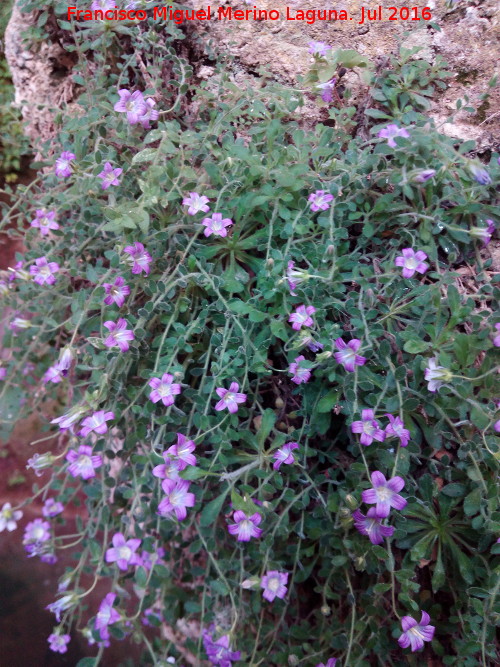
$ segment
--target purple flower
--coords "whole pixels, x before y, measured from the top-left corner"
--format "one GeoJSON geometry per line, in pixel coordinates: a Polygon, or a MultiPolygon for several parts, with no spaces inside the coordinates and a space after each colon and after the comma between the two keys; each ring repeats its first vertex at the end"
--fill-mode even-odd
{"type": "Polygon", "coordinates": [[[291,442],[284,445],[278,449],[274,455],[275,463],[274,461],[273,468],[274,470],[278,470],[282,463],[288,464],[292,464],[295,460],[292,451],[299,448],[299,444],[295,442],[291,442]]]}
{"type": "Polygon", "coordinates": [[[128,341],[132,341],[135,337],[133,331],[127,329],[128,324],[126,320],[120,317],[117,322],[109,321],[104,322],[104,326],[108,329],[110,333],[104,340],[104,345],[109,348],[118,346],[121,352],[126,352],[129,348],[128,341]]]}
{"type": "Polygon", "coordinates": [[[222,218],[222,214],[218,213],[213,213],[211,218],[204,218],[201,224],[205,226],[204,235],[206,238],[213,234],[217,236],[226,237],[227,235],[227,227],[234,224],[232,220],[228,218],[222,218]]]}
{"type": "Polygon", "coordinates": [[[326,664],[322,663],[320,663],[315,667],[335,667],[337,660],[336,658],[329,658],[326,664]]]}
{"type": "Polygon", "coordinates": [[[165,551],[162,547],[158,547],[154,553],[152,553],[142,550],[141,555],[142,567],[149,571],[153,568],[154,565],[162,563],[165,555],[165,551]]]}
{"type": "Polygon", "coordinates": [[[493,220],[487,218],[486,222],[488,227],[471,227],[469,233],[472,237],[477,238],[483,241],[483,245],[486,246],[490,242],[495,230],[495,224],[493,220]]]}
{"type": "Polygon", "coordinates": [[[216,392],[220,399],[215,406],[215,410],[220,411],[227,408],[230,413],[236,413],[238,410],[238,404],[244,403],[246,401],[247,395],[243,393],[239,393],[239,384],[236,382],[231,382],[229,389],[220,388],[216,388],[216,392]]]}
{"type": "Polygon", "coordinates": [[[126,89],[122,89],[118,91],[120,99],[114,106],[114,110],[121,113],[126,113],[128,122],[132,125],[137,124],[148,111],[148,107],[143,97],[142,91],[135,91],[132,93],[126,89]]]}
{"type": "Polygon", "coordinates": [[[389,139],[387,142],[390,147],[395,148],[397,145],[395,141],[395,137],[400,137],[409,138],[410,136],[407,130],[403,128],[399,128],[396,124],[390,124],[378,132],[377,137],[389,139]]]}
{"type": "Polygon", "coordinates": [[[287,264],[287,280],[289,289],[292,296],[296,296],[295,291],[297,285],[304,281],[309,277],[308,273],[302,270],[298,270],[294,269],[294,262],[290,260],[287,264]]]}
{"type": "Polygon", "coordinates": [[[405,484],[404,480],[400,477],[396,476],[387,481],[385,477],[380,471],[374,471],[371,475],[372,488],[362,492],[362,501],[368,504],[376,504],[376,513],[381,518],[389,516],[391,506],[397,510],[401,510],[407,505],[407,501],[397,493],[402,490],[405,484]]]}
{"type": "Polygon", "coordinates": [[[48,262],[45,256],[35,259],[35,266],[30,266],[30,274],[35,277],[33,281],[41,285],[45,284],[51,285],[55,283],[56,279],[54,275],[59,269],[59,265],[55,262],[48,262]]]}
{"type": "Polygon", "coordinates": [[[78,434],[85,437],[92,431],[93,431],[101,435],[108,431],[106,421],[116,418],[112,411],[105,412],[104,409],[96,412],[82,421],[81,426],[83,426],[78,434]]]}
{"type": "Polygon", "coordinates": [[[66,376],[69,369],[70,369],[72,362],[74,358],[74,354],[72,348],[68,345],[63,348],[60,353],[60,357],[57,363],[58,367],[61,369],[62,373],[66,376]]]}
{"type": "Polygon", "coordinates": [[[133,538],[126,541],[123,533],[117,533],[113,536],[112,541],[113,547],[107,549],[105,556],[106,563],[111,563],[116,562],[120,570],[124,571],[128,569],[129,565],[135,565],[140,566],[142,562],[139,555],[136,552],[141,543],[141,539],[133,538]]]}
{"type": "Polygon", "coordinates": [[[186,518],[187,514],[186,508],[195,506],[195,498],[194,494],[188,491],[190,484],[187,480],[179,480],[165,479],[162,483],[162,488],[166,495],[161,501],[158,506],[158,514],[162,516],[167,516],[175,513],[177,519],[182,520],[186,518]]]}
{"type": "Polygon", "coordinates": [[[263,530],[257,527],[261,523],[262,519],[260,514],[256,512],[248,517],[241,509],[234,512],[233,518],[235,523],[228,526],[228,530],[231,535],[237,535],[237,541],[243,541],[248,542],[253,537],[257,538],[261,536],[263,530]]]}
{"type": "Polygon", "coordinates": [[[48,235],[50,230],[60,229],[57,222],[55,222],[56,214],[54,211],[48,211],[45,209],[37,209],[36,212],[35,218],[31,221],[30,225],[35,228],[39,228],[42,236],[48,235]]]}
{"type": "Polygon", "coordinates": [[[92,455],[92,447],[85,445],[80,445],[77,451],[73,450],[69,450],[66,456],[66,460],[71,464],[68,467],[68,472],[75,478],[80,477],[84,480],[92,478],[96,476],[95,470],[103,465],[103,461],[101,455],[92,455]]]}
{"type": "Polygon", "coordinates": [[[114,168],[110,162],[106,162],[103,171],[98,174],[98,177],[102,179],[102,184],[101,186],[104,191],[113,185],[116,186],[120,185],[118,178],[122,173],[123,170],[120,168],[114,168]]]}
{"type": "Polygon", "coordinates": [[[376,545],[382,543],[384,538],[392,536],[395,529],[390,526],[385,526],[381,524],[382,517],[379,517],[375,508],[369,508],[366,518],[359,510],[355,510],[352,514],[354,520],[354,524],[357,530],[362,534],[368,536],[372,544],[376,545]]]}
{"type": "Polygon", "coordinates": [[[200,212],[209,212],[209,205],[208,207],[209,200],[206,196],[202,196],[195,192],[190,192],[188,196],[183,199],[182,204],[189,207],[187,211],[189,215],[195,215],[200,212]]]}
{"type": "Polygon", "coordinates": [[[306,327],[310,327],[314,325],[313,319],[309,316],[316,312],[315,306],[307,306],[301,305],[296,308],[296,311],[289,316],[288,321],[292,323],[292,328],[297,331],[301,329],[302,326],[306,327]]]}
{"type": "Polygon", "coordinates": [[[17,279],[28,279],[29,275],[23,268],[23,261],[19,261],[12,267],[7,267],[9,274],[9,283],[17,279]]]}
{"type": "Polygon", "coordinates": [[[410,431],[404,428],[404,424],[400,417],[395,417],[390,414],[384,415],[390,420],[390,424],[386,426],[385,431],[386,437],[399,437],[401,446],[406,447],[410,439],[410,431]]]}
{"type": "Polygon", "coordinates": [[[70,641],[70,634],[61,634],[57,633],[53,633],[48,637],[49,647],[51,651],[63,654],[67,652],[67,645],[70,641]]]}
{"type": "Polygon", "coordinates": [[[317,190],[317,191],[309,195],[308,200],[310,203],[310,207],[313,212],[316,212],[320,210],[328,210],[330,203],[335,198],[331,194],[324,190],[317,190]]]}
{"type": "Polygon", "coordinates": [[[76,406],[67,413],[57,418],[53,419],[50,423],[54,424],[58,424],[61,431],[72,429],[74,425],[82,416],[86,412],[86,408],[80,406],[76,406]]]}
{"type": "Polygon", "coordinates": [[[184,470],[189,465],[196,466],[196,458],[192,453],[196,446],[194,442],[186,438],[183,434],[177,433],[177,443],[168,448],[168,450],[163,454],[166,455],[176,463],[179,471],[184,470]]]}
{"type": "Polygon", "coordinates": [[[53,462],[55,459],[50,453],[42,454],[35,453],[27,462],[26,468],[34,471],[36,476],[39,477],[42,475],[42,471],[51,467],[53,462]]]}
{"type": "Polygon", "coordinates": [[[229,635],[223,635],[215,641],[213,640],[214,626],[212,625],[209,632],[204,629],[202,634],[204,647],[211,664],[220,667],[232,667],[232,661],[236,661],[240,659],[242,653],[238,651],[232,651],[230,647],[229,635]]]}
{"type": "Polygon", "coordinates": [[[437,358],[432,358],[428,360],[428,365],[425,371],[424,377],[428,384],[428,390],[434,393],[446,382],[450,381],[453,377],[450,371],[444,367],[438,366],[437,363],[437,358]]]}
{"type": "Polygon", "coordinates": [[[76,159],[76,156],[72,152],[64,151],[59,158],[55,161],[55,174],[60,178],[65,178],[71,176],[73,172],[72,168],[71,161],[76,159]]]}
{"type": "Polygon", "coordinates": [[[164,459],[164,463],[158,465],[153,468],[152,475],[160,479],[169,479],[176,480],[180,479],[179,472],[179,462],[171,459],[166,451],[162,453],[164,459]]]}
{"type": "Polygon", "coordinates": [[[412,248],[404,248],[401,256],[396,257],[395,261],[395,265],[403,268],[402,275],[406,278],[411,278],[417,272],[423,274],[430,266],[423,260],[427,259],[427,255],[422,251],[417,251],[416,254],[412,248]]]}
{"type": "Polygon", "coordinates": [[[406,648],[411,646],[411,651],[414,652],[420,649],[424,646],[424,642],[428,642],[432,640],[435,632],[435,626],[429,625],[430,617],[425,611],[422,611],[421,618],[419,623],[413,618],[409,616],[404,616],[401,620],[402,628],[403,632],[398,641],[401,648],[406,648]]]}
{"type": "Polygon", "coordinates": [[[327,53],[332,47],[323,42],[317,41],[312,41],[308,43],[309,48],[308,53],[312,54],[313,56],[324,57],[328,54],[327,53]]]}
{"type": "Polygon", "coordinates": [[[12,506],[10,502],[5,503],[0,511],[0,532],[3,532],[5,529],[9,532],[11,532],[17,528],[17,523],[22,517],[24,513],[20,510],[12,510],[12,506]]]}
{"type": "Polygon", "coordinates": [[[173,405],[175,400],[174,396],[181,394],[181,385],[173,382],[174,380],[174,376],[168,373],[164,373],[161,378],[151,378],[148,383],[153,389],[149,396],[150,400],[155,403],[161,400],[165,406],[173,405]]]}
{"type": "Polygon", "coordinates": [[[374,411],[371,409],[362,409],[362,420],[353,422],[351,425],[351,429],[352,433],[361,433],[360,441],[364,446],[368,446],[372,444],[373,440],[383,442],[385,438],[385,432],[380,427],[374,416],[374,411]]]}
{"type": "Polygon", "coordinates": [[[288,581],[289,573],[270,570],[262,577],[260,586],[264,589],[263,593],[263,597],[270,602],[273,602],[276,597],[283,599],[287,593],[287,589],[286,585],[288,581]]]}
{"type": "Polygon", "coordinates": [[[53,498],[48,498],[45,502],[42,511],[43,516],[47,518],[52,518],[63,512],[64,508],[63,504],[61,502],[57,501],[53,498]]]}
{"type": "Polygon", "coordinates": [[[108,626],[113,624],[119,621],[121,617],[120,613],[112,607],[116,599],[116,594],[109,592],[101,602],[95,621],[95,629],[98,630],[102,639],[109,639],[109,633],[108,626]]]}
{"type": "Polygon", "coordinates": [[[128,259],[129,263],[132,264],[132,274],[138,274],[143,271],[147,276],[150,272],[150,263],[152,262],[152,258],[146,250],[143,244],[139,242],[136,242],[132,245],[124,248],[124,252],[130,255],[128,259]]]}
{"type": "Polygon", "coordinates": [[[39,518],[38,518],[26,524],[23,540],[23,544],[26,547],[43,544],[51,539],[51,530],[50,523],[39,518]]]}
{"type": "Polygon", "coordinates": [[[107,305],[111,305],[114,303],[120,307],[122,307],[125,301],[125,297],[130,294],[130,287],[125,284],[125,279],[119,276],[115,280],[113,284],[107,283],[103,283],[106,295],[103,302],[107,305]]]}
{"type": "Polygon", "coordinates": [[[49,382],[58,383],[62,381],[64,377],[64,370],[60,366],[58,362],[56,364],[48,368],[42,378],[43,382],[46,384],[49,382]]]}
{"type": "Polygon", "coordinates": [[[332,78],[330,81],[320,84],[316,84],[316,88],[321,92],[321,97],[324,102],[328,103],[332,102],[333,98],[333,93],[337,80],[336,78],[332,78]]]}
{"type": "Polygon", "coordinates": [[[482,185],[488,185],[492,183],[492,180],[487,170],[481,166],[476,164],[470,164],[469,169],[474,179],[477,182],[482,185]]]}
{"type": "Polygon", "coordinates": [[[48,605],[45,608],[53,613],[56,617],[57,622],[60,623],[61,619],[61,613],[65,611],[75,605],[78,599],[74,593],[70,593],[65,595],[60,598],[55,602],[48,605]]]}
{"type": "Polygon", "coordinates": [[[150,128],[150,121],[154,121],[158,120],[159,112],[153,108],[156,104],[155,100],[151,98],[145,99],[146,108],[146,112],[140,117],[139,121],[145,130],[150,128]]]}
{"type": "Polygon", "coordinates": [[[289,371],[292,375],[291,381],[295,383],[299,384],[308,382],[311,376],[311,369],[301,367],[301,362],[306,360],[303,355],[299,355],[289,366],[289,371]]]}
{"type": "Polygon", "coordinates": [[[496,333],[494,336],[493,341],[493,345],[497,347],[500,347],[500,323],[496,323],[495,325],[496,333]]]}
{"type": "Polygon", "coordinates": [[[115,0],[94,0],[90,7],[91,11],[100,10],[104,11],[116,8],[115,0]]]}
{"type": "Polygon", "coordinates": [[[414,181],[418,183],[424,183],[435,176],[436,172],[434,169],[426,169],[428,170],[423,170],[418,173],[414,178],[414,181]]]}
{"type": "Polygon", "coordinates": [[[352,339],[346,344],[340,336],[334,342],[339,351],[334,354],[334,357],[337,362],[343,365],[345,370],[351,372],[355,371],[355,366],[363,366],[366,362],[366,358],[360,355],[356,354],[361,345],[361,341],[358,339],[352,339]]]}

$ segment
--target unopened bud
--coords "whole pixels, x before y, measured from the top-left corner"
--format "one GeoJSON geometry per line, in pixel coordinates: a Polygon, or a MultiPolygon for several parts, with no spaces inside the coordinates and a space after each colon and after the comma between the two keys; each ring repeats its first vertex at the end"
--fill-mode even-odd
{"type": "Polygon", "coordinates": [[[272,258],[268,258],[268,259],[266,262],[266,268],[271,269],[274,267],[274,259],[272,258]]]}
{"type": "Polygon", "coordinates": [[[329,616],[331,612],[331,608],[327,605],[326,604],[321,607],[321,613],[325,616],[329,616]]]}
{"type": "Polygon", "coordinates": [[[252,577],[250,578],[245,580],[240,584],[242,588],[247,589],[255,589],[259,587],[260,582],[260,578],[258,577],[252,577]]]}
{"type": "Polygon", "coordinates": [[[331,244],[327,247],[326,252],[326,254],[330,256],[334,255],[335,251],[335,246],[331,244]]]}
{"type": "Polygon", "coordinates": [[[366,561],[364,557],[358,557],[354,559],[354,565],[355,569],[359,571],[364,569],[366,565],[366,561]]]}
{"type": "Polygon", "coordinates": [[[275,407],[279,409],[280,409],[284,407],[284,402],[281,398],[277,398],[275,402],[275,407]]]}
{"type": "Polygon", "coordinates": [[[290,666],[294,666],[299,664],[299,660],[297,656],[293,654],[292,654],[288,656],[288,663],[290,666]]]}
{"type": "Polygon", "coordinates": [[[350,510],[353,511],[357,509],[359,505],[359,504],[356,499],[352,494],[348,494],[345,499],[345,501],[350,510]]]}

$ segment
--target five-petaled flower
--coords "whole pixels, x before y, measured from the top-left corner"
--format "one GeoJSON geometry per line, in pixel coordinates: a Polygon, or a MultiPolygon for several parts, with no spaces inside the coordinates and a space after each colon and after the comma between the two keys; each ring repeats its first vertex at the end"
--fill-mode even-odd
{"type": "Polygon", "coordinates": [[[69,450],[66,456],[66,460],[71,464],[68,467],[68,472],[74,477],[80,477],[84,480],[92,478],[96,476],[95,469],[96,469],[102,466],[103,462],[101,455],[92,455],[92,447],[87,445],[80,445],[77,451],[73,450],[69,450]]]}
{"type": "Polygon", "coordinates": [[[373,409],[362,409],[362,420],[353,422],[351,425],[351,432],[361,434],[360,441],[364,446],[368,446],[372,444],[373,440],[383,442],[385,438],[385,433],[383,429],[381,429],[379,424],[375,419],[373,409]]]}
{"type": "Polygon", "coordinates": [[[177,433],[177,443],[169,447],[168,450],[163,454],[165,455],[175,462],[179,471],[183,470],[189,465],[196,466],[196,458],[194,454],[192,454],[196,446],[194,442],[186,438],[183,434],[177,433]]]}
{"type": "Polygon", "coordinates": [[[311,315],[316,312],[315,306],[307,306],[301,305],[296,308],[294,313],[290,314],[288,321],[292,323],[292,328],[298,332],[302,326],[307,327],[311,327],[314,323],[311,315]]]}
{"type": "Polygon", "coordinates": [[[402,649],[411,646],[411,651],[414,652],[420,649],[424,646],[424,642],[430,642],[433,638],[435,630],[435,626],[429,625],[430,617],[427,612],[422,611],[420,623],[410,616],[404,616],[401,620],[402,628],[403,632],[397,641],[402,649]]]}
{"type": "Polygon", "coordinates": [[[5,503],[0,511],[0,532],[6,531],[11,532],[17,528],[17,523],[22,517],[24,513],[20,510],[13,510],[10,502],[5,503]]]}
{"type": "Polygon", "coordinates": [[[104,598],[101,602],[95,621],[95,629],[98,630],[102,639],[109,639],[109,633],[108,626],[113,624],[119,621],[121,617],[120,613],[113,607],[113,605],[116,599],[117,595],[110,592],[104,598]]]}
{"type": "Polygon", "coordinates": [[[297,384],[305,383],[308,382],[311,376],[311,370],[302,366],[302,362],[306,361],[304,355],[299,355],[289,366],[289,371],[292,375],[291,381],[297,384]]]}
{"type": "Polygon", "coordinates": [[[148,383],[153,389],[149,396],[150,400],[155,403],[162,401],[163,405],[168,406],[173,405],[175,400],[174,396],[181,394],[181,385],[177,383],[174,383],[174,376],[168,373],[164,373],[161,378],[151,378],[148,383]]]}
{"type": "Polygon", "coordinates": [[[195,504],[195,495],[188,490],[190,485],[188,481],[180,479],[179,480],[165,479],[162,483],[162,489],[166,495],[161,501],[158,506],[158,514],[161,516],[170,516],[173,512],[178,520],[186,519],[187,513],[186,507],[193,507],[195,504]]]}
{"type": "Polygon", "coordinates": [[[227,408],[230,413],[236,413],[238,410],[238,404],[244,403],[246,401],[247,395],[243,393],[239,393],[239,384],[236,382],[231,382],[229,389],[221,388],[216,388],[216,392],[220,399],[215,406],[215,410],[220,411],[227,408]]]}
{"type": "Polygon", "coordinates": [[[29,223],[32,227],[40,229],[41,236],[45,236],[49,234],[50,230],[55,230],[59,229],[59,224],[55,221],[56,217],[56,211],[48,211],[45,209],[37,209],[36,211],[35,218],[29,223]]]}
{"type": "Polygon", "coordinates": [[[241,509],[234,512],[233,518],[236,523],[228,525],[228,530],[231,535],[237,535],[237,541],[243,541],[248,542],[252,537],[259,538],[262,533],[262,529],[258,528],[258,525],[262,522],[262,518],[260,514],[256,512],[250,516],[247,516],[241,509]]]}
{"type": "Polygon", "coordinates": [[[125,353],[129,348],[129,341],[134,340],[135,336],[132,330],[127,329],[128,324],[126,320],[120,317],[117,322],[109,321],[104,322],[104,326],[108,329],[110,333],[104,340],[104,345],[109,348],[115,347],[119,347],[120,351],[125,353]]]}
{"type": "Polygon", "coordinates": [[[209,199],[205,196],[201,195],[195,192],[190,192],[189,195],[182,200],[182,205],[188,206],[187,213],[193,216],[200,212],[205,212],[205,213],[209,211],[209,205],[208,207],[209,199]]]}
{"type": "Polygon", "coordinates": [[[158,120],[159,114],[158,110],[154,109],[156,103],[153,98],[146,98],[145,101],[146,106],[146,110],[144,114],[138,119],[144,129],[150,129],[150,121],[154,121],[158,120]]]}
{"type": "Polygon", "coordinates": [[[72,408],[69,412],[57,418],[53,419],[50,423],[54,424],[58,424],[61,431],[67,430],[72,428],[76,422],[80,420],[80,419],[87,410],[81,405],[72,408]]]}
{"type": "Polygon", "coordinates": [[[334,357],[337,362],[343,365],[345,370],[351,372],[355,371],[355,366],[361,366],[365,364],[366,358],[357,354],[357,352],[361,345],[361,340],[357,339],[353,339],[346,343],[344,341],[340,336],[334,342],[339,351],[334,354],[334,357]]]}
{"type": "Polygon", "coordinates": [[[399,128],[396,124],[390,124],[378,132],[377,137],[382,138],[386,138],[389,146],[393,148],[397,146],[395,139],[397,137],[409,138],[410,136],[407,130],[403,128],[399,128]]]}
{"type": "Polygon", "coordinates": [[[262,577],[260,585],[263,590],[263,597],[270,602],[273,602],[276,597],[283,599],[287,592],[287,585],[289,574],[286,572],[280,572],[276,570],[270,570],[262,577]]]}
{"type": "Polygon", "coordinates": [[[64,151],[59,158],[55,161],[55,174],[60,178],[66,178],[72,175],[73,171],[71,161],[76,159],[76,155],[73,153],[68,151],[64,151]]]}
{"type": "Polygon", "coordinates": [[[476,227],[474,226],[470,228],[469,233],[473,238],[477,238],[481,240],[485,246],[490,242],[496,228],[494,221],[490,219],[486,219],[486,227],[476,227]]]}
{"type": "Polygon", "coordinates": [[[106,162],[103,170],[98,175],[99,178],[101,178],[102,182],[101,186],[103,190],[107,189],[111,186],[117,186],[121,184],[118,178],[122,173],[123,170],[120,168],[114,168],[110,162],[106,162]]]}
{"type": "Polygon", "coordinates": [[[92,431],[93,431],[101,435],[108,431],[106,421],[110,420],[115,418],[114,412],[101,410],[96,412],[92,415],[87,417],[82,421],[81,425],[82,427],[78,434],[85,437],[92,431]]]}
{"type": "Polygon", "coordinates": [[[332,49],[332,47],[323,42],[317,41],[310,41],[308,44],[309,47],[308,52],[314,56],[322,57],[326,56],[328,51],[332,49]]]}
{"type": "Polygon", "coordinates": [[[362,501],[368,504],[375,504],[376,513],[381,519],[389,516],[391,506],[398,510],[402,510],[408,503],[399,493],[403,488],[405,484],[404,480],[399,476],[395,476],[388,481],[380,471],[375,471],[370,475],[373,488],[362,491],[362,501]]]}
{"type": "Polygon", "coordinates": [[[152,257],[145,249],[144,245],[139,242],[134,242],[134,244],[124,248],[124,252],[129,255],[128,261],[132,266],[132,274],[138,274],[143,271],[147,276],[150,272],[150,264],[152,261],[152,257]]]}
{"type": "Polygon", "coordinates": [[[316,84],[316,88],[321,92],[321,97],[324,102],[328,103],[332,102],[333,98],[333,93],[337,80],[335,77],[330,80],[326,82],[320,84],[316,84]]]}
{"type": "Polygon", "coordinates": [[[232,667],[232,661],[238,661],[241,656],[241,651],[231,651],[230,644],[229,635],[220,636],[215,642],[213,636],[215,629],[214,625],[212,625],[209,630],[204,629],[202,635],[204,648],[211,663],[220,667],[232,667]]]}
{"type": "Polygon", "coordinates": [[[111,305],[114,303],[120,307],[122,307],[125,301],[125,297],[130,294],[130,287],[126,285],[123,277],[119,276],[115,280],[113,284],[107,283],[103,283],[106,295],[103,302],[107,305],[111,305]]]}
{"type": "Polygon", "coordinates": [[[291,442],[286,444],[285,444],[276,451],[274,455],[275,460],[273,464],[273,469],[278,470],[283,463],[288,464],[292,464],[295,460],[292,451],[299,448],[299,444],[295,442],[291,442]]]}
{"type": "Polygon", "coordinates": [[[399,437],[401,446],[406,447],[410,439],[410,431],[404,428],[404,424],[400,417],[395,417],[390,414],[384,415],[389,419],[390,423],[386,426],[385,431],[386,437],[399,437]]]}
{"type": "Polygon", "coordinates": [[[201,223],[204,227],[205,225],[204,236],[208,237],[213,234],[217,236],[226,237],[228,232],[226,228],[234,224],[230,218],[222,218],[222,214],[218,213],[213,213],[211,217],[204,218],[201,223]]]}
{"type": "Polygon", "coordinates": [[[420,250],[416,252],[411,248],[406,248],[402,250],[402,255],[395,258],[395,265],[399,267],[403,267],[402,275],[406,278],[410,278],[414,276],[415,272],[422,274],[426,272],[430,265],[424,261],[427,257],[426,253],[420,250]]]}
{"type": "Polygon", "coordinates": [[[141,539],[133,538],[126,540],[122,533],[117,533],[113,536],[112,541],[113,546],[106,550],[105,559],[107,563],[111,563],[116,562],[119,569],[123,571],[127,570],[130,565],[141,565],[142,563],[140,556],[136,552],[141,543],[141,539]]]}
{"type": "Polygon", "coordinates": [[[434,393],[445,383],[450,381],[453,376],[449,370],[444,367],[437,365],[437,358],[430,358],[424,375],[425,379],[428,383],[428,390],[433,393],[434,393]]]}
{"type": "Polygon", "coordinates": [[[384,519],[377,514],[376,508],[370,508],[365,517],[359,510],[355,510],[352,514],[354,520],[354,524],[357,530],[362,534],[368,536],[372,544],[378,545],[382,543],[385,537],[390,537],[394,532],[394,527],[381,525],[381,521],[384,519]]]}
{"type": "Polygon", "coordinates": [[[51,538],[51,530],[50,523],[38,518],[26,525],[23,537],[23,544],[28,552],[33,552],[34,548],[50,540],[51,538]]]}
{"type": "Polygon", "coordinates": [[[47,518],[52,518],[63,512],[64,508],[63,504],[59,501],[57,501],[53,498],[48,498],[45,502],[42,511],[43,516],[47,518]]]}
{"type": "Polygon", "coordinates": [[[308,200],[310,203],[310,207],[313,212],[316,212],[320,210],[327,210],[330,206],[330,204],[334,199],[333,195],[324,190],[317,190],[316,192],[309,194],[308,200]]]}
{"type": "Polygon", "coordinates": [[[49,646],[50,650],[63,654],[67,652],[67,645],[70,641],[70,634],[61,634],[58,632],[50,634],[48,638],[49,646]]]}
{"type": "Polygon", "coordinates": [[[148,108],[144,99],[141,91],[135,91],[132,93],[126,89],[120,89],[118,92],[120,99],[114,106],[114,110],[120,113],[126,113],[128,122],[132,125],[139,123],[141,119],[147,112],[148,108]]]}
{"type": "Polygon", "coordinates": [[[45,256],[35,259],[35,265],[30,266],[30,274],[34,277],[33,281],[41,285],[46,284],[51,285],[55,283],[56,279],[54,274],[59,270],[59,265],[55,262],[48,262],[45,256]]]}

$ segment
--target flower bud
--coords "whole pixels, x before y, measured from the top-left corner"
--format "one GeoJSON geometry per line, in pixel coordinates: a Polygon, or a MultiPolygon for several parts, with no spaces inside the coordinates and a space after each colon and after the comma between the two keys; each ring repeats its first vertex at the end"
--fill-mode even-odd
{"type": "Polygon", "coordinates": [[[350,519],[351,517],[351,512],[346,508],[341,508],[339,511],[339,516],[341,520],[344,519],[350,519]]]}
{"type": "Polygon", "coordinates": [[[28,469],[32,468],[37,476],[41,476],[43,470],[51,467],[53,462],[56,458],[50,453],[46,453],[41,455],[37,453],[32,457],[28,460],[26,468],[28,469]]]}
{"type": "Polygon", "coordinates": [[[353,511],[357,509],[359,505],[359,504],[356,499],[352,494],[348,494],[345,499],[346,504],[351,511],[353,511]]]}
{"type": "Polygon", "coordinates": [[[65,372],[62,374],[66,375],[69,369],[74,358],[73,349],[69,346],[65,346],[61,351],[59,359],[58,364],[59,369],[65,372]]]}
{"type": "Polygon", "coordinates": [[[364,569],[366,565],[366,561],[364,557],[358,557],[354,559],[354,565],[355,569],[359,571],[364,569]]]}
{"type": "Polygon", "coordinates": [[[315,361],[319,363],[321,363],[332,357],[333,353],[332,351],[325,351],[316,355],[315,361]]]}
{"type": "Polygon", "coordinates": [[[331,608],[326,604],[321,607],[321,613],[325,616],[329,616],[331,613],[331,608]]]}
{"type": "Polygon", "coordinates": [[[432,178],[433,178],[436,173],[437,172],[433,169],[429,169],[418,172],[415,176],[413,180],[418,183],[424,183],[428,180],[432,178]]]}
{"type": "Polygon", "coordinates": [[[292,654],[288,656],[288,664],[293,667],[294,666],[299,664],[299,660],[297,656],[293,654],[292,654]]]}
{"type": "Polygon", "coordinates": [[[274,267],[274,259],[272,258],[268,258],[268,259],[266,262],[266,268],[270,270],[274,267]]]}
{"type": "Polygon", "coordinates": [[[483,167],[481,165],[473,163],[469,165],[469,170],[474,179],[477,182],[482,185],[489,185],[492,181],[490,176],[487,170],[483,167]]]}
{"type": "Polygon", "coordinates": [[[335,251],[335,246],[331,244],[327,247],[326,252],[326,254],[330,256],[334,255],[335,251]]]}
{"type": "Polygon", "coordinates": [[[275,402],[275,407],[279,409],[283,408],[284,406],[284,401],[280,398],[278,397],[275,402]]]}
{"type": "Polygon", "coordinates": [[[260,578],[258,577],[252,577],[250,578],[245,580],[240,584],[242,588],[247,589],[255,589],[259,587],[260,582],[260,578]]]}

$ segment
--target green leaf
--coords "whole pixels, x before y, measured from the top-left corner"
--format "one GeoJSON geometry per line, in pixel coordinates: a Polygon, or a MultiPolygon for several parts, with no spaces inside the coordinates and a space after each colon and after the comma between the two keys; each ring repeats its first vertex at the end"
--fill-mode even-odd
{"type": "Polygon", "coordinates": [[[98,662],[97,658],[87,657],[83,658],[77,662],[76,667],[97,667],[98,663],[98,662]]]}
{"type": "Polygon", "coordinates": [[[337,403],[340,395],[339,391],[334,391],[332,390],[329,392],[319,400],[317,407],[317,411],[320,413],[325,413],[330,412],[337,403]]]}
{"type": "Polygon", "coordinates": [[[403,350],[411,354],[417,354],[421,353],[425,351],[430,347],[430,343],[424,341],[420,339],[413,338],[407,341],[406,341],[403,347],[403,350]]]}
{"type": "Polygon", "coordinates": [[[471,516],[477,513],[480,509],[482,499],[481,490],[479,487],[467,495],[464,500],[464,512],[467,516],[471,516]]]}
{"type": "Polygon", "coordinates": [[[214,523],[221,512],[222,507],[225,501],[229,488],[224,491],[224,492],[214,499],[207,504],[203,509],[200,515],[200,527],[208,527],[214,523]]]}
{"type": "Polygon", "coordinates": [[[452,483],[447,485],[442,489],[442,493],[450,497],[454,498],[464,496],[466,488],[463,484],[457,483],[452,483]]]}
{"type": "Polygon", "coordinates": [[[147,148],[134,155],[132,161],[132,165],[139,164],[150,161],[153,161],[159,151],[155,148],[147,148]]]}
{"type": "Polygon", "coordinates": [[[268,408],[263,412],[262,419],[259,430],[257,434],[257,438],[259,445],[263,445],[265,441],[271,432],[276,420],[276,414],[272,409],[268,408]]]}
{"type": "Polygon", "coordinates": [[[432,579],[432,589],[434,593],[441,589],[445,582],[445,572],[441,554],[441,546],[439,546],[438,554],[434,568],[432,579]]]}

